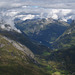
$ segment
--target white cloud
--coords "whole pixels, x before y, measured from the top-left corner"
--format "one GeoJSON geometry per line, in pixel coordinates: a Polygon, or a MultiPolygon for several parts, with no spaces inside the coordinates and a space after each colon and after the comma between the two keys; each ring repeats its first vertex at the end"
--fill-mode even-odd
{"type": "Polygon", "coordinates": [[[75,0],[0,0],[0,19],[2,19],[8,24],[10,24],[13,29],[17,30],[15,27],[14,23],[14,19],[17,17],[23,20],[37,18],[41,17],[39,18],[50,18],[50,17],[54,19],[56,19],[60,18],[64,20],[65,21],[68,19],[73,18],[71,19],[75,19],[75,0]]]}
{"type": "Polygon", "coordinates": [[[54,19],[58,19],[58,16],[55,14],[53,14],[52,17],[54,19]]]}

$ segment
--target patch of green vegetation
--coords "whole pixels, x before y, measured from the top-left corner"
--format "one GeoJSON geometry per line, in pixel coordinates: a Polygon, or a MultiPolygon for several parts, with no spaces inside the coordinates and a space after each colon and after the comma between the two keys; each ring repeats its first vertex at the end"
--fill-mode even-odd
{"type": "Polygon", "coordinates": [[[50,55],[52,53],[48,52],[44,52],[43,55],[44,56],[50,55]]]}

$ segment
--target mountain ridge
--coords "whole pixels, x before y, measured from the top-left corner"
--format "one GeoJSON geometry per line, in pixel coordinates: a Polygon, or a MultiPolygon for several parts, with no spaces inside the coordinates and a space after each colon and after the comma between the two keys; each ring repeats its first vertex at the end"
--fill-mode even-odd
{"type": "Polygon", "coordinates": [[[50,47],[49,44],[50,46],[50,42],[56,41],[54,40],[61,35],[67,28],[69,26],[71,26],[65,22],[58,20],[54,20],[51,18],[44,19],[46,18],[43,19],[35,19],[23,21],[17,20],[19,21],[15,21],[15,26],[26,34],[34,41],[36,41],[40,44],[42,44],[48,47],[50,47]]]}

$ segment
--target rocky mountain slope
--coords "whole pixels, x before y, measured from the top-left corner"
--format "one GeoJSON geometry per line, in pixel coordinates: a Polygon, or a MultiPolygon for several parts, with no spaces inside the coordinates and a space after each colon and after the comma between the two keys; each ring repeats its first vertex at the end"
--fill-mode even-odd
{"type": "Polygon", "coordinates": [[[12,74],[17,75],[36,75],[34,74],[39,75],[48,75],[43,71],[44,69],[43,68],[39,68],[38,65],[37,61],[35,60],[34,55],[29,48],[28,48],[24,45],[22,45],[22,44],[18,42],[13,40],[14,39],[9,39],[8,37],[1,35],[1,31],[0,34],[0,75],[14,75],[12,74]]]}
{"type": "Polygon", "coordinates": [[[54,50],[54,51],[47,55],[42,58],[44,58],[49,61],[49,63],[50,65],[52,61],[53,62],[56,64],[52,64],[56,67],[54,68],[65,70],[67,74],[67,70],[71,75],[74,74],[75,74],[74,71],[75,73],[75,57],[74,59],[75,55],[75,21],[73,21],[68,29],[57,39],[53,45],[55,49],[54,50]]]}
{"type": "Polygon", "coordinates": [[[70,24],[68,24],[65,22],[57,20],[53,20],[52,18],[48,18],[46,19],[34,19],[30,20],[22,21],[18,19],[15,20],[15,23],[16,27],[28,35],[32,40],[36,41],[41,44],[46,45],[44,46],[50,47],[50,43],[51,45],[62,33],[63,35],[63,33],[69,25],[70,24]]]}
{"type": "Polygon", "coordinates": [[[54,46],[57,48],[67,48],[73,46],[75,46],[75,21],[73,21],[68,29],[55,41],[54,46]]]}
{"type": "Polygon", "coordinates": [[[2,29],[0,29],[0,34],[7,37],[8,38],[18,42],[22,44],[23,45],[24,45],[28,48],[34,53],[37,54],[41,54],[45,51],[48,51],[49,53],[50,49],[42,45],[40,45],[36,43],[36,44],[30,40],[30,38],[24,33],[23,32],[21,33],[16,32],[15,30],[9,31],[2,29]],[[43,50],[42,51],[42,49],[43,49],[43,50]]]}

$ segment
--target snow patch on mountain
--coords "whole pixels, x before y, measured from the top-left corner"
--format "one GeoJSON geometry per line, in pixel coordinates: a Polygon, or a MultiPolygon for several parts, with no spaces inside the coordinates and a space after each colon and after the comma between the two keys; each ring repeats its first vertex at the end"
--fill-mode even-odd
{"type": "Polygon", "coordinates": [[[30,15],[20,15],[14,17],[19,18],[22,20],[30,19],[34,19],[35,15],[34,15],[28,14],[30,15]]]}

